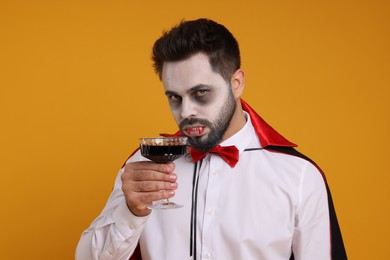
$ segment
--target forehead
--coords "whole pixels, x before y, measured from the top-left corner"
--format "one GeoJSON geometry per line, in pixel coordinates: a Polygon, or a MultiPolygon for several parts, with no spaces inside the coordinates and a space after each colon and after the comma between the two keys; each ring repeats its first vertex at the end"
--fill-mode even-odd
{"type": "Polygon", "coordinates": [[[213,71],[210,64],[209,59],[207,55],[203,53],[197,53],[184,60],[172,62],[165,62],[163,66],[162,75],[162,82],[164,86],[165,90],[177,91],[181,89],[187,89],[198,85],[202,85],[215,86],[224,85],[225,81],[219,73],[213,71]]]}

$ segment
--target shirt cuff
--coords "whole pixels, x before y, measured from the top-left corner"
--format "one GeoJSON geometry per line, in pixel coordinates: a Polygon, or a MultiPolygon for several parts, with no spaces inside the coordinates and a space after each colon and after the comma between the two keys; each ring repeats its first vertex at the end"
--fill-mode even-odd
{"type": "Polygon", "coordinates": [[[141,217],[137,216],[136,216],[129,210],[125,201],[123,200],[114,211],[113,214],[113,219],[118,230],[126,240],[128,238],[133,235],[136,231],[140,232],[141,231],[148,218],[148,216],[141,217]]]}

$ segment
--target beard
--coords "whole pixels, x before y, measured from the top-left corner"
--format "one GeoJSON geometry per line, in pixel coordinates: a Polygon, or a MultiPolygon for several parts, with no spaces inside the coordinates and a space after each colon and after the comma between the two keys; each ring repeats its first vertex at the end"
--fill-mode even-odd
{"type": "Polygon", "coordinates": [[[233,92],[230,90],[225,104],[220,111],[214,123],[210,122],[209,120],[197,118],[191,118],[185,119],[181,122],[179,126],[182,133],[184,134],[183,127],[192,125],[196,124],[203,125],[209,128],[210,132],[205,136],[200,136],[187,139],[190,145],[190,146],[199,151],[204,152],[208,151],[220,143],[224,134],[229,126],[236,109],[236,100],[234,99],[233,92]]]}

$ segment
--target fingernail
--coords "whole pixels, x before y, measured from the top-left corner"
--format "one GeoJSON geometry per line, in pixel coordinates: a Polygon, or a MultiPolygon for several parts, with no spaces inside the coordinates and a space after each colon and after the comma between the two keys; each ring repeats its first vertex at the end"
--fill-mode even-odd
{"type": "Polygon", "coordinates": [[[170,175],[169,176],[170,180],[176,180],[177,178],[177,176],[173,174],[172,174],[170,175]]]}

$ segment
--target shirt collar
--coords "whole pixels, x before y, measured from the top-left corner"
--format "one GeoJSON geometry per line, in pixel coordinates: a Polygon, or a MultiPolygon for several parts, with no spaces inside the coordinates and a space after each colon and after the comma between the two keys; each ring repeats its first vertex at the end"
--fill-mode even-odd
{"type": "Polygon", "coordinates": [[[245,115],[246,121],[246,123],[242,129],[241,129],[236,133],[232,136],[225,140],[219,145],[224,146],[228,146],[232,145],[236,146],[239,151],[240,155],[246,148],[261,148],[261,145],[258,138],[257,137],[256,132],[252,124],[251,118],[247,112],[243,111],[245,115]]]}

